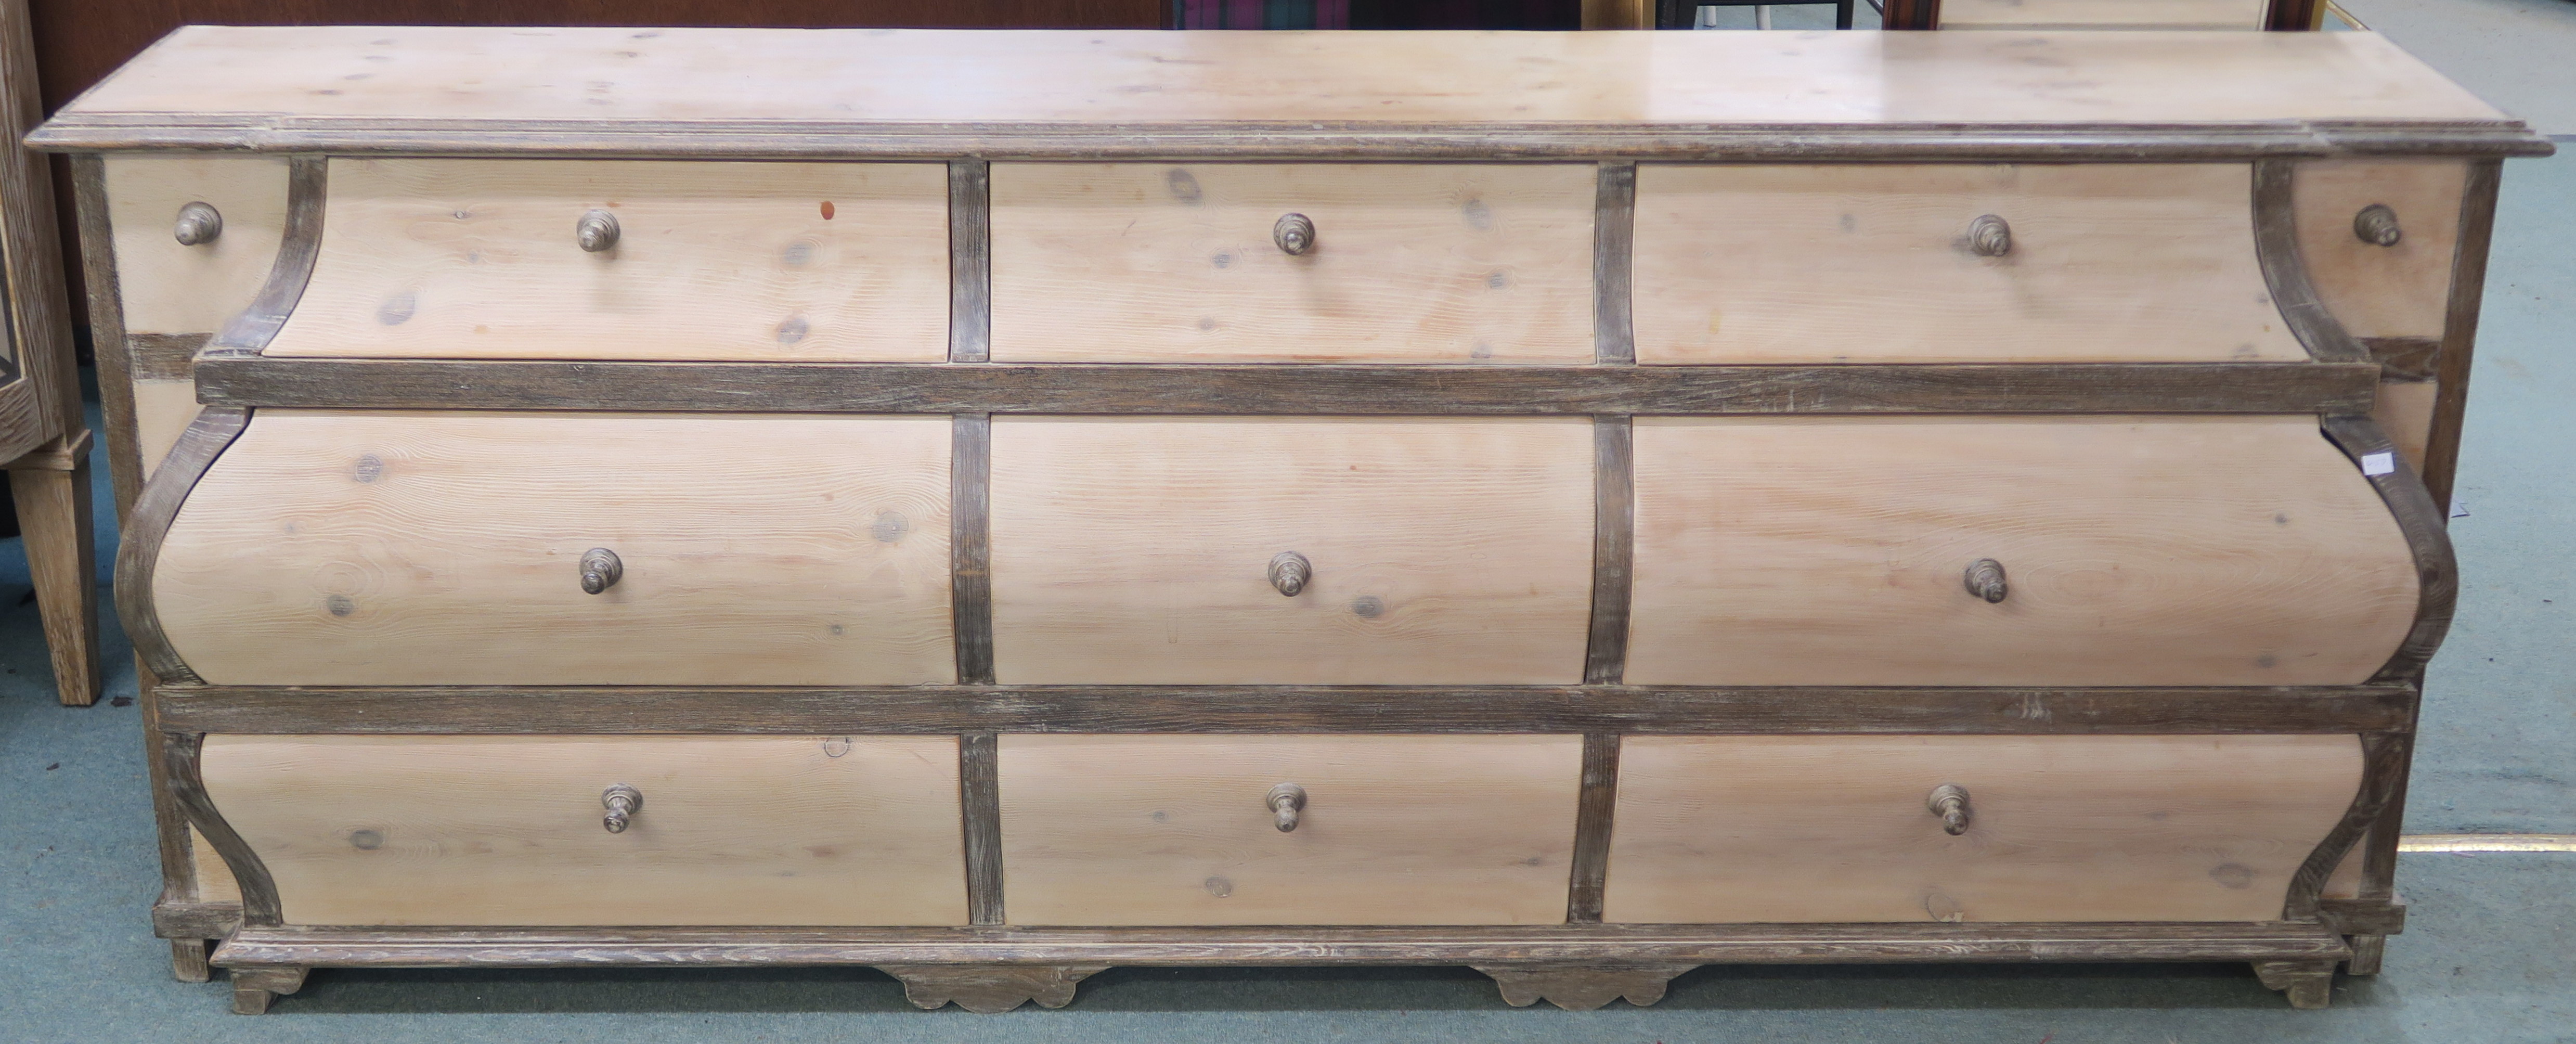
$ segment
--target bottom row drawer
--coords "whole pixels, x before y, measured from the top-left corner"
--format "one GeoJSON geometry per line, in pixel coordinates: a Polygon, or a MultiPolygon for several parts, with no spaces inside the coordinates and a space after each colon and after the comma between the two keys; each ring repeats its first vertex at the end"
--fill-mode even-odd
{"type": "MultiPolygon", "coordinates": [[[[968,923],[958,747],[954,737],[213,737],[200,759],[207,794],[270,872],[287,923],[323,925],[954,925],[968,923]],[[641,797],[619,832],[607,830],[607,795],[622,787],[641,797]]],[[[1628,738],[1622,742],[1603,908],[1609,923],[2277,920],[2291,875],[2344,814],[2360,783],[2361,749],[2355,736],[1732,736],[1628,738]]],[[[1006,920],[1021,925],[1547,924],[1565,921],[1583,770],[1580,736],[1002,736],[997,760],[1006,920]]]]}

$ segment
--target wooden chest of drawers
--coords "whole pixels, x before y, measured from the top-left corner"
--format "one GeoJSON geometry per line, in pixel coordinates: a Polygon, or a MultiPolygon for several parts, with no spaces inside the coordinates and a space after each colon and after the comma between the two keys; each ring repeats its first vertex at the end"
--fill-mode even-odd
{"type": "Polygon", "coordinates": [[[194,28],[161,43],[32,138],[74,156],[127,525],[118,601],[146,665],[166,889],[154,912],[185,977],[230,968],[240,1011],[260,1011],[318,966],[784,963],[881,967],[925,1006],[1064,1005],[1081,977],[1118,964],[1452,963],[1489,971],[1512,1003],[1651,1003],[1685,969],[1737,961],[2246,960],[2301,1006],[2321,1005],[2338,964],[2367,975],[2404,917],[2391,874],[2420,683],[2456,589],[2442,522],[2500,162],[2549,146],[2369,34],[1206,34],[194,28]]]}

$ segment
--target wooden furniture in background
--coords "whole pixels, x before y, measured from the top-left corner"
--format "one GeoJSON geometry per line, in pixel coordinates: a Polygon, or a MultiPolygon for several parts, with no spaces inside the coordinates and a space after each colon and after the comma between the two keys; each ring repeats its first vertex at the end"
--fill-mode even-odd
{"type": "Polygon", "coordinates": [[[165,878],[154,919],[184,977],[230,967],[238,1011],[261,1012],[315,967],[778,963],[879,966],[924,1006],[1065,1005],[1083,978],[1113,964],[1453,963],[1487,971],[1511,1004],[1649,1002],[1696,964],[1780,960],[2243,960],[2300,1007],[2325,1004],[2337,964],[2368,975],[2404,919],[2393,858],[2421,683],[2457,591],[2441,510],[2501,159],[2551,147],[2371,34],[1849,33],[1800,41],[1733,33],[1165,34],[565,30],[196,28],[163,43],[34,135],[73,157],[101,356],[142,485],[120,559],[118,601],[144,662],[165,878]],[[183,242],[193,202],[242,217],[241,237],[183,242]],[[617,913],[576,883],[596,876],[652,897],[617,913]],[[1869,300],[1805,289],[1848,269],[1870,272],[1869,300]],[[2386,381],[2434,383],[2451,412],[2417,408],[2386,381]]]}
{"type": "Polygon", "coordinates": [[[25,7],[21,0],[0,1],[0,128],[7,140],[0,143],[0,469],[6,469],[60,702],[83,707],[95,702],[103,686],[89,459],[92,438],[83,417],[48,165],[18,140],[42,118],[25,7]]]}

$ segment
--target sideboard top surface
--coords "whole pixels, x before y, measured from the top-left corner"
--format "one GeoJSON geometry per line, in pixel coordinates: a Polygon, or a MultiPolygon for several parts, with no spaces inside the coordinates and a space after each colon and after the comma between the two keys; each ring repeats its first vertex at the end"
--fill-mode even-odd
{"type": "Polygon", "coordinates": [[[2352,151],[2486,153],[2547,151],[2546,142],[2375,34],[2192,32],[1789,33],[1209,32],[192,26],[176,31],[68,106],[29,141],[56,150],[180,149],[593,154],[1109,156],[1333,153],[1497,157],[1720,154],[1826,158],[1872,141],[1900,156],[1954,149],[2048,140],[2056,148],[2158,158],[2177,149],[2255,154],[2352,151]]]}

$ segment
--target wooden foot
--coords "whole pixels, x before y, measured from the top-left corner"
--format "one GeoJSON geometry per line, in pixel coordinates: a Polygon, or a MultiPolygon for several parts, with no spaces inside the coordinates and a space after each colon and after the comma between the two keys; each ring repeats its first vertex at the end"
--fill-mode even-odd
{"type": "Polygon", "coordinates": [[[1595,1010],[1624,995],[1633,1005],[1650,1006],[1664,998],[1669,981],[1697,966],[1688,964],[1612,965],[1554,965],[1474,966],[1477,970],[1495,979],[1507,1004],[1524,1008],[1544,998],[1565,1010],[1595,1010]]]}
{"type": "Polygon", "coordinates": [[[2320,1009],[2328,1007],[2336,962],[2332,961],[2253,961],[2253,967],[2261,982],[2268,988],[2284,992],[2292,1007],[2300,1009],[2320,1009]]]}
{"type": "Polygon", "coordinates": [[[174,976],[179,982],[202,983],[210,980],[211,974],[208,963],[209,941],[201,939],[170,939],[169,941],[174,976]]]}
{"type": "Polygon", "coordinates": [[[1031,1000],[1046,1008],[1062,1008],[1072,1001],[1078,981],[1104,970],[1107,965],[1044,965],[962,964],[958,965],[907,965],[879,966],[880,970],[903,981],[907,999],[922,1009],[935,1009],[952,1002],[969,1011],[990,1014],[1010,1011],[1031,1000]]]}
{"type": "Polygon", "coordinates": [[[96,569],[86,431],[24,457],[8,473],[61,704],[85,707],[96,702],[103,683],[100,659],[96,569]],[[64,469],[24,466],[37,461],[66,465],[64,469]]]}
{"type": "Polygon", "coordinates": [[[2349,941],[2354,955],[2346,962],[2345,969],[2348,974],[2356,976],[2371,976],[2379,974],[2388,936],[2383,934],[2351,935],[2349,941]]]}
{"type": "Polygon", "coordinates": [[[231,975],[234,991],[233,1011],[237,1014],[252,1015],[265,1014],[275,997],[296,992],[303,985],[308,969],[301,967],[232,968],[231,975]]]}

